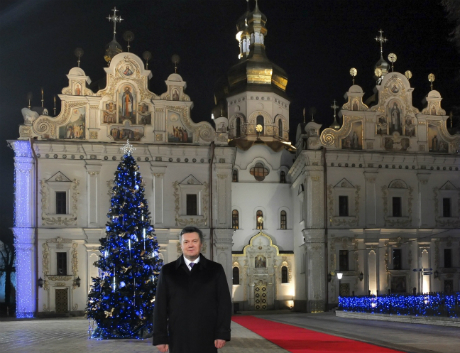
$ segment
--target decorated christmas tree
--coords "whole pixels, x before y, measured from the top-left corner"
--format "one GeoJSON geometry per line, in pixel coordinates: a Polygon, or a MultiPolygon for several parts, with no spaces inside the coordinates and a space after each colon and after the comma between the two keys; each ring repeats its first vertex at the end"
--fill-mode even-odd
{"type": "Polygon", "coordinates": [[[98,326],[92,331],[92,337],[100,339],[121,338],[145,338],[152,335],[152,319],[157,280],[162,263],[158,251],[158,245],[150,219],[147,203],[144,197],[144,185],[135,160],[131,154],[134,149],[128,142],[123,148],[124,155],[115,173],[110,209],[108,215],[109,220],[106,225],[106,237],[100,240],[100,259],[94,263],[99,269],[99,277],[92,278],[93,283],[88,296],[87,317],[98,326]]]}

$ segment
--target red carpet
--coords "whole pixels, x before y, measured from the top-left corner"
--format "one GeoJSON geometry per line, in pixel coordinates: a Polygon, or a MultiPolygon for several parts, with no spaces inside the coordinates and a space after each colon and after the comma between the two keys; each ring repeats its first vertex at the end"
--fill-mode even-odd
{"type": "Polygon", "coordinates": [[[293,353],[322,352],[340,353],[349,352],[364,352],[381,353],[400,352],[391,349],[385,348],[362,342],[326,334],[290,325],[275,322],[250,316],[233,316],[232,319],[235,323],[239,324],[286,350],[293,353]]]}

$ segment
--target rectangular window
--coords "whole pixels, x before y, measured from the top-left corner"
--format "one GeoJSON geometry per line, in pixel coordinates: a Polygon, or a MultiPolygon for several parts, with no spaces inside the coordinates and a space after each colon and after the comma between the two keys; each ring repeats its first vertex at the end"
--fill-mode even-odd
{"type": "Polygon", "coordinates": [[[402,268],[402,253],[401,249],[393,249],[392,259],[393,261],[393,269],[396,270],[401,270],[402,268]]]}
{"type": "Polygon", "coordinates": [[[67,213],[66,200],[66,192],[64,191],[58,191],[54,194],[56,194],[56,214],[65,214],[67,213]]]}
{"type": "Polygon", "coordinates": [[[349,263],[348,254],[348,250],[339,250],[339,270],[342,271],[348,271],[349,269],[349,263]]]}
{"type": "Polygon", "coordinates": [[[197,195],[195,194],[187,194],[186,197],[186,214],[189,215],[197,215],[197,195]]]}
{"type": "Polygon", "coordinates": [[[58,252],[56,253],[57,259],[57,275],[67,275],[67,253],[65,252],[58,252]]]}
{"type": "Polygon", "coordinates": [[[452,266],[452,250],[450,249],[444,249],[444,268],[451,268],[452,266]]]}
{"type": "Polygon", "coordinates": [[[235,229],[239,229],[239,212],[237,210],[233,210],[232,213],[232,228],[235,229]]]}
{"type": "Polygon", "coordinates": [[[349,216],[348,207],[348,196],[339,196],[339,216],[341,217],[345,217],[349,216]]]}
{"type": "Polygon", "coordinates": [[[443,217],[451,217],[451,199],[449,198],[443,198],[443,217]]]}
{"type": "Polygon", "coordinates": [[[392,200],[392,205],[393,217],[402,217],[402,202],[401,197],[393,197],[392,200]]]}
{"type": "Polygon", "coordinates": [[[287,229],[287,213],[285,211],[281,211],[280,216],[280,229],[287,229]]]}

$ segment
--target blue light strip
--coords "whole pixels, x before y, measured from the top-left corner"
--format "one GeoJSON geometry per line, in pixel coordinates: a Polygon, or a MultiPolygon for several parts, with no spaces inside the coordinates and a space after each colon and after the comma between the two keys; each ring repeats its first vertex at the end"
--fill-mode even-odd
{"type": "Polygon", "coordinates": [[[16,262],[16,318],[33,318],[35,310],[35,302],[37,285],[34,278],[35,269],[34,252],[34,236],[32,219],[33,209],[33,162],[32,153],[29,141],[15,141],[12,145],[15,152],[15,175],[14,185],[15,193],[14,216],[14,226],[13,231],[15,238],[16,262]]]}
{"type": "Polygon", "coordinates": [[[354,312],[362,312],[384,314],[404,315],[425,316],[440,316],[457,318],[459,313],[460,296],[460,292],[452,294],[436,293],[429,294],[409,295],[409,294],[377,296],[349,297],[339,297],[339,310],[354,312]]]}

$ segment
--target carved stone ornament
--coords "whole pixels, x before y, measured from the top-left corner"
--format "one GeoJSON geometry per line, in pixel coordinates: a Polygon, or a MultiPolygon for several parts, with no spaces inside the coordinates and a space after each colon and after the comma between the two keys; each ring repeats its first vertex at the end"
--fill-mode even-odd
{"type": "MultiPolygon", "coordinates": [[[[202,185],[202,192],[201,194],[202,198],[201,202],[202,208],[202,216],[181,216],[180,213],[181,208],[180,207],[181,202],[180,197],[180,184],[176,180],[173,184],[174,192],[173,194],[175,202],[175,218],[176,226],[195,226],[199,227],[202,226],[206,226],[208,221],[208,211],[209,189],[208,182],[198,183],[202,185]]],[[[197,180],[193,176],[190,176],[185,179],[185,181],[197,180]]],[[[196,185],[193,181],[190,185],[196,185]]]]}
{"type": "Polygon", "coordinates": [[[71,182],[70,191],[70,196],[71,200],[70,209],[68,214],[56,215],[47,214],[46,209],[47,211],[49,206],[48,204],[51,200],[50,192],[50,188],[45,180],[40,180],[41,186],[40,192],[41,196],[41,211],[42,225],[56,225],[67,226],[76,225],[78,216],[78,207],[79,185],[79,180],[75,179],[71,182]]]}

